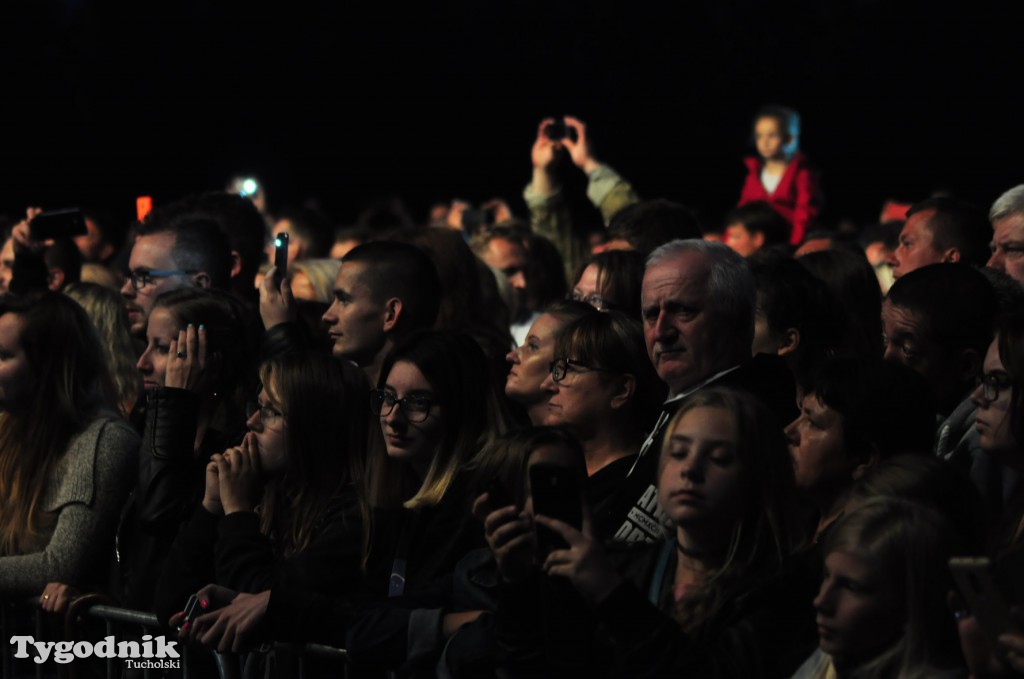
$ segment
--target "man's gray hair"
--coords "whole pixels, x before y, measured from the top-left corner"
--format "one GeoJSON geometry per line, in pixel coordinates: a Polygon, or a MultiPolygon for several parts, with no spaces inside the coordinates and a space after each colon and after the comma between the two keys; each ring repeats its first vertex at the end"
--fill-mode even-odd
{"type": "Polygon", "coordinates": [[[752,341],[756,303],[756,286],[754,277],[745,259],[723,243],[698,239],[687,239],[670,241],[658,247],[648,256],[646,264],[647,268],[689,252],[699,253],[705,260],[710,270],[708,282],[708,295],[715,312],[728,320],[742,337],[752,341]]]}
{"type": "Polygon", "coordinates": [[[1017,214],[1024,214],[1024,183],[1008,190],[999,196],[993,204],[989,213],[989,220],[994,223],[996,221],[1017,214]]]}

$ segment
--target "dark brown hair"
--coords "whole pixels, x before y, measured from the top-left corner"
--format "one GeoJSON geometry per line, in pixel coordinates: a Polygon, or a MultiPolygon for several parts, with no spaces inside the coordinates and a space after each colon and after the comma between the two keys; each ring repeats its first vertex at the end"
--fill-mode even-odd
{"type": "Polygon", "coordinates": [[[260,368],[260,378],[268,392],[281,405],[287,424],[287,468],[282,478],[271,482],[264,497],[263,530],[268,533],[274,524],[282,533],[286,553],[302,551],[309,543],[317,523],[344,488],[354,486],[358,489],[363,479],[371,419],[366,407],[369,397],[369,386],[363,372],[348,362],[317,354],[289,354],[264,362],[260,368]]]}
{"type": "Polygon", "coordinates": [[[609,373],[617,375],[631,375],[635,379],[636,388],[629,407],[630,418],[640,433],[650,430],[659,414],[666,391],[666,386],[658,377],[648,357],[642,328],[638,320],[630,318],[618,310],[605,313],[586,314],[566,326],[556,335],[555,348],[555,359],[566,357],[584,362],[602,371],[602,378],[609,373]]]}
{"type": "Polygon", "coordinates": [[[579,264],[574,273],[572,282],[574,286],[580,279],[587,268],[591,265],[597,266],[597,293],[618,310],[635,319],[640,318],[642,280],[645,270],[645,256],[637,250],[609,250],[592,256],[579,264]]]}

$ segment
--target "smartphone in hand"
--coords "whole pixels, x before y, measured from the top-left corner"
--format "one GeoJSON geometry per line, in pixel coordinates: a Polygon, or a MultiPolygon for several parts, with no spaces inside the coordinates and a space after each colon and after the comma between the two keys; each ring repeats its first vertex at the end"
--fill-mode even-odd
{"type": "MultiPolygon", "coordinates": [[[[529,468],[533,513],[555,519],[581,530],[583,525],[582,496],[577,470],[565,466],[542,463],[536,463],[529,468]]],[[[546,554],[556,549],[563,549],[569,546],[559,534],[543,526],[537,525],[538,545],[542,554],[546,554]]]]}
{"type": "Polygon", "coordinates": [[[59,238],[69,238],[87,234],[87,228],[83,216],[78,208],[65,209],[43,212],[32,219],[29,226],[31,238],[36,241],[40,241],[59,238]]]}
{"type": "Polygon", "coordinates": [[[279,283],[287,278],[288,251],[289,243],[289,234],[286,232],[281,232],[275,236],[275,258],[274,265],[276,268],[276,278],[279,283]]]}
{"type": "Polygon", "coordinates": [[[199,603],[197,594],[191,594],[184,609],[184,617],[182,623],[182,627],[187,623],[191,623],[198,616],[201,609],[199,603]]]}

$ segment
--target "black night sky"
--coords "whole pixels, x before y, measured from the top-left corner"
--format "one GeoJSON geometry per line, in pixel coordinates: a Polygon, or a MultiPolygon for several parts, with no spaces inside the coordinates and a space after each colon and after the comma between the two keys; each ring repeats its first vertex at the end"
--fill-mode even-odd
{"type": "Polygon", "coordinates": [[[667,197],[691,205],[713,222],[738,198],[752,114],[761,103],[782,103],[801,111],[803,149],[822,171],[828,219],[874,217],[887,196],[912,201],[942,188],[987,206],[1000,192],[1022,181],[1018,166],[1022,50],[1017,24],[993,4],[856,0],[635,2],[616,0],[454,0],[420,3],[281,3],[274,9],[234,2],[117,3],[88,0],[42,0],[3,8],[3,150],[0,210],[12,214],[26,205],[100,204],[128,220],[140,193],[164,203],[191,191],[220,187],[235,172],[253,172],[263,179],[273,208],[314,198],[340,223],[350,221],[373,197],[401,194],[419,218],[431,202],[457,196],[475,201],[503,195],[516,205],[530,173],[529,151],[538,120],[545,115],[574,114],[588,122],[600,157],[630,179],[644,197],[667,197]]]}

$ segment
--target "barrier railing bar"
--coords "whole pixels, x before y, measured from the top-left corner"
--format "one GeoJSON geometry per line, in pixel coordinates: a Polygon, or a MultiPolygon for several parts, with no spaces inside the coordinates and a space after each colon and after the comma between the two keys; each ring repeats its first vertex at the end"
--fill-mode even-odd
{"type": "MultiPolygon", "coordinates": [[[[35,637],[37,640],[43,638],[43,616],[40,614],[39,609],[35,609],[33,615],[35,637]]],[[[37,679],[42,679],[43,675],[42,664],[36,664],[34,673],[37,679]]]]}
{"type": "MultiPolygon", "coordinates": [[[[96,603],[85,609],[84,614],[104,621],[105,634],[112,636],[117,636],[116,623],[134,625],[159,631],[163,628],[155,614],[96,603]]],[[[342,676],[348,676],[348,655],[345,649],[314,643],[299,643],[275,642],[272,648],[296,654],[298,658],[300,678],[305,675],[306,657],[313,656],[343,663],[342,676]]],[[[0,676],[6,677],[12,676],[13,664],[9,648],[5,646],[0,653],[0,676]]],[[[44,616],[36,609],[33,616],[33,625],[37,640],[44,637],[44,616]]],[[[6,633],[11,619],[9,605],[0,603],[0,628],[6,633]]],[[[106,661],[106,679],[117,679],[119,675],[119,664],[112,658],[106,661]]],[[[188,647],[181,647],[182,661],[181,666],[184,679],[189,679],[188,647]]],[[[39,679],[43,678],[43,666],[37,665],[34,669],[35,676],[39,679]]],[[[154,676],[151,668],[143,668],[144,679],[154,676]]],[[[222,665],[217,669],[222,673],[229,670],[222,665]]]]}
{"type": "Polygon", "coordinates": [[[121,608],[107,605],[98,604],[90,607],[87,612],[91,615],[110,621],[141,625],[145,627],[160,628],[160,622],[155,614],[121,608]]]}

